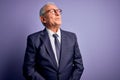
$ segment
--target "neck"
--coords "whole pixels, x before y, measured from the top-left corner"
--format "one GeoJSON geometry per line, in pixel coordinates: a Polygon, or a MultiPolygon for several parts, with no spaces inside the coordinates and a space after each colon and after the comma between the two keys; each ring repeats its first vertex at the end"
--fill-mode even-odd
{"type": "Polygon", "coordinates": [[[56,33],[58,31],[59,27],[46,27],[56,33]]]}

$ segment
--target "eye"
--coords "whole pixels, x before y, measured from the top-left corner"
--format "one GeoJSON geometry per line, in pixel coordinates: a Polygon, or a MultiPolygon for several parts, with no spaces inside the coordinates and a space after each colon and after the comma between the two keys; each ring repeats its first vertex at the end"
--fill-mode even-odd
{"type": "Polygon", "coordinates": [[[54,15],[54,14],[58,13],[56,14],[61,14],[62,12],[62,10],[60,9],[49,9],[51,10],[47,10],[44,14],[50,13],[54,15]]]}
{"type": "Polygon", "coordinates": [[[51,8],[50,13],[54,14],[56,12],[54,11],[56,10],[52,9],[51,8]]]}
{"type": "Polygon", "coordinates": [[[58,11],[60,13],[63,11],[60,9],[55,10],[58,11]]]}

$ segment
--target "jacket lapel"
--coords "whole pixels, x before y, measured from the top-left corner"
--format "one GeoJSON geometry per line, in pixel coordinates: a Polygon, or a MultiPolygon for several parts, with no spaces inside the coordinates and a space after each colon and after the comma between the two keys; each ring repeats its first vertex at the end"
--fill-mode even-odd
{"type": "Polygon", "coordinates": [[[52,61],[50,62],[54,64],[53,65],[56,69],[57,67],[57,65],[54,54],[50,41],[48,34],[46,29],[45,28],[41,34],[41,38],[44,43],[45,46],[49,56],[50,56],[50,57],[52,61]]]}
{"type": "Polygon", "coordinates": [[[66,60],[65,61],[66,57],[65,55],[67,54],[65,54],[66,50],[66,46],[69,45],[65,43],[67,43],[66,40],[67,42],[66,37],[64,31],[61,30],[61,53],[60,62],[59,71],[62,71],[60,70],[64,68],[64,63],[66,60]]]}

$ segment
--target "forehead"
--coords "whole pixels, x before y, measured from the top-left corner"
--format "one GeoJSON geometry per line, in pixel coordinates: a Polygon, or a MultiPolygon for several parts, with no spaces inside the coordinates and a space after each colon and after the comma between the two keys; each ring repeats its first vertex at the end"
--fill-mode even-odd
{"type": "Polygon", "coordinates": [[[58,9],[58,7],[57,6],[53,4],[48,4],[50,5],[46,5],[44,8],[45,11],[52,9],[58,9]]]}

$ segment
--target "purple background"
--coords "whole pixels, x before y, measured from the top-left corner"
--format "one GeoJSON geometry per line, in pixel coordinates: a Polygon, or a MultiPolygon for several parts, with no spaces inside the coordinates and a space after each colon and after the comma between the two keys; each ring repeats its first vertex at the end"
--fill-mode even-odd
{"type": "MultiPolygon", "coordinates": [[[[79,45],[82,55],[84,63],[85,69],[81,80],[120,80],[120,0],[67,0],[58,0],[60,1],[54,0],[49,0],[51,3],[51,1],[56,3],[63,11],[62,17],[63,21],[62,29],[63,29],[74,32],[77,34],[79,45]]],[[[41,23],[39,19],[39,10],[44,3],[49,2],[46,0],[0,0],[0,80],[24,80],[24,78],[22,74],[22,67],[25,49],[26,47],[26,41],[27,35],[32,33],[43,29],[44,28],[41,23]]]]}

